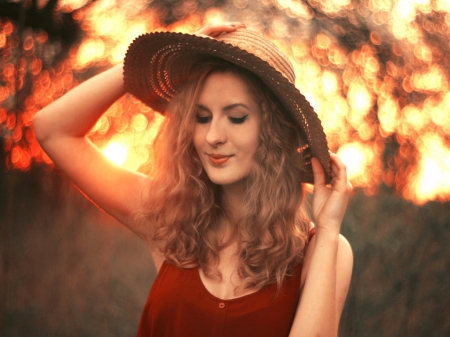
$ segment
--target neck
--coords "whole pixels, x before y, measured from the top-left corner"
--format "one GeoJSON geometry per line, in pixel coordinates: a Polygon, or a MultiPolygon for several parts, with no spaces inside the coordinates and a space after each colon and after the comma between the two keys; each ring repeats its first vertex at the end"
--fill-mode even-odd
{"type": "Polygon", "coordinates": [[[217,234],[220,243],[221,241],[222,249],[228,246],[234,242],[236,238],[235,236],[237,228],[236,223],[242,208],[243,202],[243,192],[241,188],[236,188],[236,186],[231,186],[227,185],[221,187],[222,191],[222,208],[224,211],[224,217],[221,218],[219,226],[216,232],[216,236],[217,234]]]}
{"type": "Polygon", "coordinates": [[[222,186],[222,206],[231,217],[234,218],[239,214],[242,208],[243,202],[243,188],[241,184],[237,185],[228,185],[222,186]]]}

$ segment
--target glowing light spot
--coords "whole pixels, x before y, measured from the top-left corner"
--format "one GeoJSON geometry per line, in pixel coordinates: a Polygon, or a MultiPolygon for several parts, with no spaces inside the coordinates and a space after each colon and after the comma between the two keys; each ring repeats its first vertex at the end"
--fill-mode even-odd
{"type": "Polygon", "coordinates": [[[382,39],[381,35],[377,32],[376,31],[372,31],[370,34],[370,38],[373,44],[378,45],[380,45],[382,43],[382,39]]]}
{"type": "Polygon", "coordinates": [[[6,100],[6,99],[9,95],[9,91],[8,87],[6,87],[0,86],[0,102],[6,100]]]}
{"type": "Polygon", "coordinates": [[[5,109],[1,108],[0,109],[0,124],[4,122],[7,118],[7,113],[5,109]]]}
{"type": "Polygon", "coordinates": [[[450,12],[450,2],[447,0],[436,0],[431,4],[436,11],[449,12],[450,12]]]}
{"type": "Polygon", "coordinates": [[[335,94],[338,88],[338,80],[336,74],[329,71],[325,71],[322,75],[322,84],[323,90],[325,95],[331,95],[335,94]]]}
{"type": "Polygon", "coordinates": [[[404,117],[404,122],[406,122],[406,125],[402,125],[402,127],[410,127],[413,129],[420,129],[425,126],[428,122],[428,116],[422,111],[416,107],[412,105],[411,105],[404,107],[403,112],[404,117]]]}
{"type": "Polygon", "coordinates": [[[275,17],[271,23],[270,28],[271,33],[276,37],[281,39],[283,37],[288,35],[289,33],[289,28],[287,24],[282,20],[275,17]]]}
{"type": "Polygon", "coordinates": [[[385,98],[383,97],[379,99],[378,103],[379,109],[378,114],[378,118],[380,122],[381,131],[387,132],[386,136],[394,132],[397,128],[399,112],[399,108],[397,100],[391,96],[391,95],[385,98]]]}
{"type": "Polygon", "coordinates": [[[307,57],[309,53],[309,47],[304,41],[300,40],[296,40],[291,43],[292,52],[292,56],[299,59],[302,59],[307,57]]]}
{"type": "Polygon", "coordinates": [[[372,96],[368,89],[363,85],[357,82],[355,82],[350,85],[347,98],[351,107],[356,111],[360,113],[363,113],[370,109],[372,105],[372,96]]]}
{"type": "Polygon", "coordinates": [[[292,14],[296,16],[301,17],[308,19],[312,19],[314,15],[314,12],[307,6],[302,2],[298,1],[293,1],[295,2],[291,2],[290,7],[287,8],[292,14]]]}
{"type": "Polygon", "coordinates": [[[329,37],[327,35],[323,34],[318,34],[316,37],[316,44],[318,48],[323,49],[327,49],[330,47],[331,41],[329,37]]]}
{"type": "Polygon", "coordinates": [[[347,168],[347,173],[348,179],[352,181],[356,185],[360,186],[364,186],[367,182],[368,176],[368,171],[373,162],[373,156],[374,158],[373,150],[368,146],[358,142],[352,142],[344,145],[340,147],[337,153],[342,160],[345,164],[347,168]]]}
{"type": "Polygon", "coordinates": [[[2,33],[0,33],[0,48],[4,48],[6,44],[6,34],[2,33]]]}
{"type": "Polygon", "coordinates": [[[14,28],[11,22],[6,22],[6,23],[3,27],[3,31],[6,36],[10,35],[13,32],[14,28]]]}
{"type": "Polygon", "coordinates": [[[426,45],[422,43],[418,44],[417,44],[414,49],[414,55],[420,60],[427,62],[432,62],[432,52],[430,48],[426,45]]]}
{"type": "Polygon", "coordinates": [[[433,200],[438,199],[445,200],[445,196],[450,195],[450,149],[444,145],[441,139],[436,134],[431,134],[423,137],[420,145],[421,157],[418,166],[412,176],[412,182],[409,187],[409,191],[407,197],[412,199],[417,203],[422,204],[429,200],[433,200]]]}
{"type": "Polygon", "coordinates": [[[411,80],[413,84],[415,89],[421,91],[431,91],[438,92],[443,90],[447,87],[447,83],[444,76],[441,68],[437,65],[432,65],[427,72],[423,73],[413,73],[411,80]]]}
{"type": "Polygon", "coordinates": [[[211,24],[218,24],[224,21],[224,14],[219,10],[215,8],[211,8],[205,13],[205,17],[204,19],[206,23],[211,24]]]}
{"type": "Polygon", "coordinates": [[[128,148],[125,144],[121,143],[114,142],[110,142],[105,148],[103,151],[103,153],[109,160],[118,165],[121,166],[123,165],[127,158],[128,152],[128,148]]]}
{"type": "Polygon", "coordinates": [[[337,47],[332,47],[328,52],[328,57],[329,61],[338,67],[343,69],[347,61],[347,53],[345,49],[337,47]]]}
{"type": "Polygon", "coordinates": [[[30,50],[32,49],[34,45],[34,41],[32,37],[33,36],[27,36],[24,41],[23,44],[24,51],[25,50],[30,50]]]}
{"type": "Polygon", "coordinates": [[[330,13],[334,13],[338,12],[351,4],[351,0],[324,0],[320,1],[320,3],[321,8],[322,7],[325,12],[330,13]]]}
{"type": "Polygon", "coordinates": [[[132,121],[132,125],[135,131],[137,132],[141,132],[145,130],[148,124],[148,121],[146,117],[142,114],[137,114],[133,116],[132,121]]]}
{"type": "Polygon", "coordinates": [[[77,63],[80,67],[84,67],[90,63],[96,61],[102,57],[105,51],[105,45],[103,41],[99,39],[86,39],[79,48],[77,56],[77,63]]]}
{"type": "Polygon", "coordinates": [[[97,122],[93,129],[92,128],[91,133],[94,132],[99,132],[100,134],[104,134],[109,130],[110,126],[110,122],[107,116],[105,115],[103,115],[97,122]]]}
{"type": "Polygon", "coordinates": [[[397,7],[396,5],[395,11],[398,17],[402,19],[411,19],[413,18],[415,14],[415,10],[414,1],[406,0],[401,0],[397,2],[397,7]]]}
{"type": "Polygon", "coordinates": [[[61,5],[63,11],[70,12],[74,11],[76,9],[80,8],[85,5],[88,1],[89,0],[64,0],[61,5]]]}

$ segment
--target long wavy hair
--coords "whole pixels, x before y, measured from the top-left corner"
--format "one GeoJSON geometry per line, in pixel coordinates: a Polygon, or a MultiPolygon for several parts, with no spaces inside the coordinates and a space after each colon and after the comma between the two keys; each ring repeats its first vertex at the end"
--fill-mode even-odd
{"type": "Polygon", "coordinates": [[[219,253],[225,244],[217,236],[220,220],[225,218],[233,224],[232,241],[237,243],[239,260],[238,273],[244,283],[244,287],[257,289],[276,282],[279,290],[285,277],[293,274],[294,268],[302,262],[304,249],[308,241],[309,221],[301,206],[304,195],[301,182],[302,159],[298,152],[301,141],[299,129],[293,119],[285,112],[277,98],[256,76],[241,68],[219,59],[209,59],[198,63],[184,85],[170,102],[167,111],[167,117],[157,136],[152,150],[153,166],[150,175],[152,179],[142,203],[141,217],[152,224],[151,239],[164,254],[167,261],[180,267],[186,268],[200,266],[207,275],[218,274],[219,253]],[[262,116],[259,148],[255,152],[254,162],[249,174],[244,180],[244,203],[239,214],[229,214],[222,204],[221,187],[211,182],[204,170],[193,144],[193,132],[196,119],[196,105],[205,80],[211,73],[230,72],[236,75],[246,83],[251,94],[260,108],[262,116]]]}

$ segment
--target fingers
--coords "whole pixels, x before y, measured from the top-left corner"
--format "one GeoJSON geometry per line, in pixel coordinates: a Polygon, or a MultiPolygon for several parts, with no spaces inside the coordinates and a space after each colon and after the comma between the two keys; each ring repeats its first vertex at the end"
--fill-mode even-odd
{"type": "Polygon", "coordinates": [[[324,170],[321,164],[317,158],[313,158],[312,157],[311,162],[314,178],[314,184],[315,188],[325,185],[325,175],[324,170]]]}
{"type": "Polygon", "coordinates": [[[330,153],[331,179],[331,186],[326,185],[324,169],[316,158],[313,158],[312,163],[315,184],[313,198],[313,218],[318,228],[326,228],[329,230],[339,230],[340,226],[342,222],[351,192],[352,188],[347,179],[346,167],[342,160],[336,154],[330,153]]]}
{"type": "Polygon", "coordinates": [[[246,28],[246,25],[240,22],[229,22],[227,23],[215,24],[211,24],[204,27],[195,33],[195,35],[210,37],[216,38],[225,33],[227,33],[235,31],[240,28],[246,28]]]}
{"type": "MultiPolygon", "coordinates": [[[[343,161],[335,154],[330,152],[331,174],[331,186],[335,189],[339,189],[343,191],[346,189],[352,190],[352,186],[347,177],[347,172],[346,167],[343,161]]],[[[326,182],[324,169],[318,159],[312,158],[311,162],[314,176],[314,183],[315,187],[319,187],[325,185],[326,182]]]]}
{"type": "Polygon", "coordinates": [[[346,167],[343,161],[334,153],[330,153],[331,169],[331,183],[334,189],[337,189],[343,192],[351,192],[353,188],[351,183],[348,180],[346,167]]]}

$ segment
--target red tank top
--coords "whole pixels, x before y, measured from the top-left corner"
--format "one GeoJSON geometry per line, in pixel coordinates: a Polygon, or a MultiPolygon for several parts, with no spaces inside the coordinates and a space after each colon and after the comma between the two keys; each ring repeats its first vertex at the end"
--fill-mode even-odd
{"type": "Polygon", "coordinates": [[[198,268],[181,269],[164,261],[152,287],[141,318],[137,337],[159,336],[157,337],[200,336],[220,337],[225,336],[233,337],[266,336],[288,336],[293,322],[299,299],[301,271],[301,266],[297,267],[293,276],[286,277],[279,295],[276,295],[277,289],[276,284],[269,285],[254,293],[238,298],[227,300],[223,300],[214,296],[206,289],[201,281],[198,268]]]}

